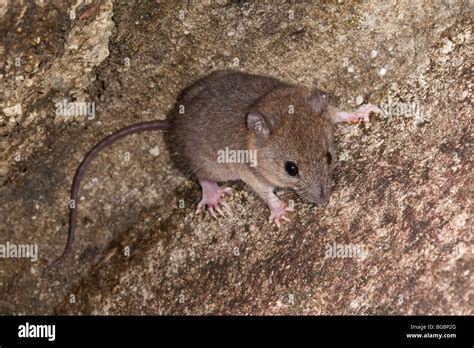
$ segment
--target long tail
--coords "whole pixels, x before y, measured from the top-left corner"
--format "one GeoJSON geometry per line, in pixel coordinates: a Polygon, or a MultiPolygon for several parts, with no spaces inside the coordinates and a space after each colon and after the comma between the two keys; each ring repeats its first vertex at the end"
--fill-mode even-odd
{"type": "Polygon", "coordinates": [[[77,199],[80,183],[89,165],[99,152],[116,141],[128,135],[144,131],[161,130],[171,130],[169,122],[161,120],[155,120],[157,121],[152,121],[135,124],[121,129],[105,138],[93,147],[86,155],[77,169],[75,173],[71,189],[71,197],[69,223],[68,237],[66,246],[61,256],[54,261],[44,269],[44,274],[56,266],[65,259],[70,252],[74,241],[74,233],[76,224],[78,200],[77,199]]]}

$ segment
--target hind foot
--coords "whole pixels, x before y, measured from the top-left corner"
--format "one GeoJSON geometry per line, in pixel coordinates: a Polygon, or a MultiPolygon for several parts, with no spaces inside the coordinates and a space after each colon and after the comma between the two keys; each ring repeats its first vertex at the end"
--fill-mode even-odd
{"type": "Polygon", "coordinates": [[[369,115],[371,112],[376,113],[380,113],[380,109],[376,106],[372,104],[367,104],[359,107],[356,111],[350,112],[337,112],[336,117],[337,122],[347,122],[351,124],[361,122],[359,121],[369,122],[369,115]]]}

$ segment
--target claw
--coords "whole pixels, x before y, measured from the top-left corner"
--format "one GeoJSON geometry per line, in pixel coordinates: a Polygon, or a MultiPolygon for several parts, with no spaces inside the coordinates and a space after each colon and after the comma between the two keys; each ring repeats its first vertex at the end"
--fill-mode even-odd
{"type": "Polygon", "coordinates": [[[215,211],[216,209],[217,213],[223,217],[225,217],[225,215],[222,209],[218,206],[216,206],[215,211]]]}
{"type": "Polygon", "coordinates": [[[199,215],[203,213],[204,212],[203,205],[200,203],[199,203],[195,212],[195,214],[199,215]]]}
{"type": "Polygon", "coordinates": [[[210,214],[214,219],[218,220],[218,218],[216,214],[213,206],[208,206],[208,210],[210,214]]]}
{"type": "Polygon", "coordinates": [[[228,204],[228,203],[223,200],[220,202],[223,207],[223,208],[225,211],[229,211],[230,213],[231,209],[229,205],[228,204]]]}

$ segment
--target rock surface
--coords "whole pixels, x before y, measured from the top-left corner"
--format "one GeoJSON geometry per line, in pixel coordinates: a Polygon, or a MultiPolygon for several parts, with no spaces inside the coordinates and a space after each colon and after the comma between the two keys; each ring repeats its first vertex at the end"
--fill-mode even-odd
{"type": "Polygon", "coordinates": [[[406,0],[394,2],[322,1],[294,4],[268,4],[249,1],[194,2],[136,1],[30,1],[24,3],[1,0],[0,121],[1,146],[0,171],[0,244],[37,244],[39,260],[0,258],[0,314],[474,314],[472,239],[473,192],[472,71],[472,2],[443,0],[434,3],[406,0]],[[339,163],[336,170],[334,192],[328,207],[315,207],[288,193],[297,210],[280,230],[266,224],[268,212],[263,202],[241,184],[232,184],[235,189],[228,201],[234,211],[230,217],[218,221],[193,215],[200,193],[199,187],[171,164],[161,133],[138,134],[109,148],[92,164],[82,186],[77,237],[73,254],[58,268],[43,277],[41,269],[62,252],[66,239],[69,191],[73,173],[86,151],[97,141],[118,128],[140,121],[165,117],[180,90],[201,75],[216,68],[231,68],[275,76],[291,82],[318,87],[334,94],[340,108],[353,109],[363,101],[379,105],[384,111],[368,125],[343,125],[338,128],[339,163]],[[93,106],[94,113],[70,116],[60,110],[65,100],[93,106]],[[346,255],[328,256],[328,248],[346,248],[346,255]]]}

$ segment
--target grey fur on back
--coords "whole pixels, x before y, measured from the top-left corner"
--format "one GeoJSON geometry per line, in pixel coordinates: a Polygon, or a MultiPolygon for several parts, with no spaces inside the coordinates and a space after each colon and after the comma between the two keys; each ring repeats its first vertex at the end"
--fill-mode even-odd
{"type": "Polygon", "coordinates": [[[198,178],[204,178],[215,181],[234,180],[239,179],[237,172],[239,165],[216,167],[217,152],[227,147],[234,150],[246,148],[248,130],[246,118],[250,106],[262,97],[276,88],[290,86],[287,84],[274,78],[227,70],[221,70],[212,73],[192,84],[183,91],[178,98],[175,108],[171,114],[170,121],[172,129],[170,135],[173,150],[177,152],[179,157],[187,164],[188,169],[196,174],[198,178]],[[184,110],[183,114],[179,112],[180,108],[184,110]]]}

